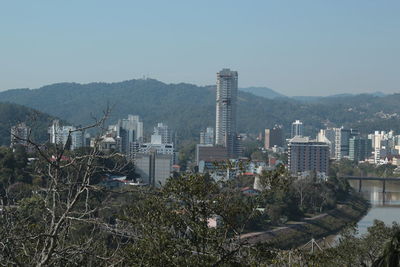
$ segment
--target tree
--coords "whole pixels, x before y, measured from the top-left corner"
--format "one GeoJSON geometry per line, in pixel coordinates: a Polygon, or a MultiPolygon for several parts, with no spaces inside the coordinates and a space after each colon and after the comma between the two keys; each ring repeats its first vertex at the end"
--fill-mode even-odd
{"type": "MultiPolygon", "coordinates": [[[[32,191],[32,195],[24,198],[13,205],[3,203],[0,221],[0,239],[4,242],[0,249],[0,263],[7,265],[47,266],[52,265],[84,265],[111,260],[109,256],[113,253],[112,247],[107,247],[106,238],[107,233],[101,229],[107,228],[107,223],[101,220],[98,214],[101,210],[106,199],[100,189],[92,184],[92,179],[99,173],[116,171],[123,166],[117,164],[111,169],[99,164],[99,161],[114,158],[121,158],[119,154],[106,155],[102,154],[97,142],[88,154],[81,154],[68,151],[67,145],[57,145],[46,148],[28,138],[27,142],[36,149],[36,153],[40,159],[35,165],[35,174],[44,178],[42,186],[32,191]]],[[[1,161],[11,172],[16,164],[11,154],[4,154],[1,161]]],[[[103,118],[92,125],[74,131],[81,131],[102,126],[107,117],[107,111],[103,118]]],[[[73,131],[69,132],[70,137],[73,131]]]]}
{"type": "Polygon", "coordinates": [[[400,231],[397,231],[391,239],[385,246],[385,247],[381,256],[374,262],[372,266],[376,267],[393,266],[399,266],[400,264],[400,231]]]}
{"type": "Polygon", "coordinates": [[[306,195],[307,197],[308,192],[311,188],[313,181],[312,181],[310,176],[308,176],[304,178],[300,178],[295,181],[293,187],[295,191],[298,196],[300,209],[303,210],[304,210],[305,201],[306,195]]]}
{"type": "Polygon", "coordinates": [[[268,154],[265,152],[258,150],[253,152],[252,152],[250,156],[251,160],[255,161],[259,161],[268,162],[268,154]]]}
{"type": "Polygon", "coordinates": [[[245,264],[248,259],[245,244],[240,238],[246,224],[253,214],[255,207],[251,201],[242,197],[238,191],[233,191],[227,187],[203,176],[192,174],[169,179],[166,185],[160,190],[148,192],[138,201],[128,209],[121,220],[126,224],[126,228],[130,230],[132,242],[123,250],[124,265],[139,265],[158,266],[162,265],[199,266],[245,264]],[[210,227],[211,223],[216,227],[210,227]]]}
{"type": "Polygon", "coordinates": [[[398,251],[399,225],[395,224],[391,226],[387,226],[381,221],[375,220],[373,225],[368,228],[368,232],[362,236],[358,235],[356,230],[352,227],[346,229],[340,234],[339,243],[337,246],[323,251],[314,256],[314,261],[315,265],[350,266],[398,266],[398,251]],[[395,263],[395,265],[391,265],[388,263],[395,263]]]}

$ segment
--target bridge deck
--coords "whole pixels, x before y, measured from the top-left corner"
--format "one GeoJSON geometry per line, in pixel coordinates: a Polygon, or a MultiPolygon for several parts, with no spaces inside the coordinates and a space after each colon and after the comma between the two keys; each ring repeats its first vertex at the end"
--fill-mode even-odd
{"type": "Polygon", "coordinates": [[[350,176],[346,176],[342,178],[344,178],[348,180],[370,180],[387,181],[400,181],[400,177],[364,177],[350,176]]]}

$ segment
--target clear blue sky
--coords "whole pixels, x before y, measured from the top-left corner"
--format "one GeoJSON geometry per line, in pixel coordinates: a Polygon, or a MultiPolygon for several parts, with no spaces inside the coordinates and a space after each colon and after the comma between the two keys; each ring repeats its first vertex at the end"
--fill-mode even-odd
{"type": "Polygon", "coordinates": [[[109,82],[139,78],[145,75],[168,83],[187,82],[203,85],[215,83],[215,73],[224,66],[239,71],[239,86],[266,86],[288,95],[325,95],[349,92],[354,93],[380,91],[387,93],[400,92],[400,0],[252,0],[247,1],[203,0],[199,1],[181,0],[138,1],[106,0],[25,0],[0,0],[0,90],[26,87],[35,88],[52,83],[68,81],[81,82],[104,81],[109,82]]]}

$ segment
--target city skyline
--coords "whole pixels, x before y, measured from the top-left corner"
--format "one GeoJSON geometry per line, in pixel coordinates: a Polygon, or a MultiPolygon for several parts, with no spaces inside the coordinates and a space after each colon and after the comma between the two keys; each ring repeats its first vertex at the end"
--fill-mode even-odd
{"type": "Polygon", "coordinates": [[[399,92],[400,78],[396,73],[400,59],[396,49],[400,45],[399,18],[400,2],[391,0],[384,3],[373,1],[329,2],[303,1],[253,1],[251,5],[247,3],[232,3],[227,1],[187,3],[181,1],[148,3],[122,1],[117,5],[111,2],[90,0],[53,3],[47,0],[40,4],[28,1],[5,2],[0,5],[0,20],[2,60],[0,90],[19,88],[37,88],[45,85],[62,82],[113,82],[146,76],[168,83],[186,82],[201,85],[213,84],[214,77],[209,73],[227,66],[241,73],[240,87],[265,86],[286,95],[327,95],[350,92],[361,93],[380,91],[387,93],[399,92]]]}
{"type": "Polygon", "coordinates": [[[0,1],[0,203],[0,240],[0,260],[4,266],[217,266],[399,266],[400,220],[400,76],[397,72],[400,66],[400,0],[317,1],[313,0],[193,1],[175,0],[169,1],[101,0],[37,1],[0,1]]]}

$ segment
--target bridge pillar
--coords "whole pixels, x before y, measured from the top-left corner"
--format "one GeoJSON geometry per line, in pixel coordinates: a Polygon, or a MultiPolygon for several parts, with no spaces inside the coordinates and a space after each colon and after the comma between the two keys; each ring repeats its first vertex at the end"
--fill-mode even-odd
{"type": "Polygon", "coordinates": [[[383,191],[381,192],[385,193],[386,191],[386,181],[387,180],[383,179],[383,187],[382,185],[383,191]]]}

